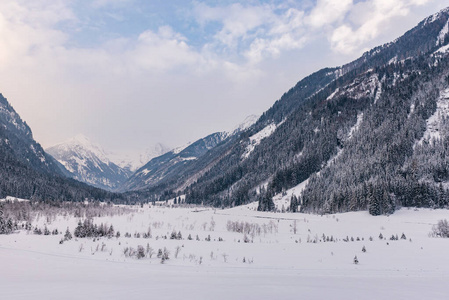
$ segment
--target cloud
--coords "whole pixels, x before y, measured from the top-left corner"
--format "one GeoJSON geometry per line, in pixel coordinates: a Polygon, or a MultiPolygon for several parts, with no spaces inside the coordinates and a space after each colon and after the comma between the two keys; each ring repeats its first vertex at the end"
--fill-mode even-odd
{"type": "Polygon", "coordinates": [[[173,31],[171,27],[167,26],[159,27],[158,33],[148,30],[139,35],[135,48],[127,53],[125,54],[136,66],[152,70],[156,69],[161,70],[166,70],[185,65],[193,65],[198,63],[201,59],[200,55],[191,49],[186,38],[180,34],[173,31]]]}
{"type": "Polygon", "coordinates": [[[337,0],[339,1],[331,0],[318,0],[316,5],[307,18],[307,24],[314,28],[320,28],[322,27],[344,19],[345,15],[349,12],[353,5],[353,0],[337,0]]]}
{"type": "Polygon", "coordinates": [[[301,48],[304,44],[304,33],[305,29],[303,19],[305,13],[295,8],[281,9],[277,6],[264,4],[258,5],[252,5],[232,4],[228,6],[214,7],[209,6],[203,3],[196,3],[195,8],[196,21],[203,26],[207,26],[209,23],[218,22],[221,26],[219,30],[213,35],[213,41],[208,42],[205,46],[208,49],[215,49],[222,52],[234,54],[237,56],[246,58],[248,63],[251,65],[257,64],[266,58],[275,58],[279,56],[282,51],[301,48]]]}
{"type": "Polygon", "coordinates": [[[222,24],[222,28],[215,34],[215,39],[221,44],[231,48],[236,48],[239,41],[249,39],[258,34],[257,30],[268,21],[272,19],[272,11],[268,5],[256,6],[244,6],[239,3],[232,4],[224,7],[212,7],[202,3],[196,3],[195,8],[196,16],[199,23],[205,26],[210,22],[219,22],[222,24]]]}
{"type": "Polygon", "coordinates": [[[9,65],[16,63],[16,59],[22,60],[27,58],[40,51],[45,51],[51,48],[57,47],[67,40],[67,35],[60,31],[52,28],[55,25],[64,21],[74,21],[76,19],[72,12],[64,5],[64,1],[57,1],[39,0],[33,1],[32,5],[25,5],[23,1],[11,1],[5,0],[0,3],[0,45],[0,68],[4,68],[9,65]]]}
{"type": "MultiPolygon", "coordinates": [[[[15,108],[32,127],[38,140],[49,146],[82,131],[110,148],[139,148],[152,141],[175,145],[193,140],[211,132],[231,128],[247,115],[264,111],[284,92],[303,76],[322,67],[335,64],[328,59],[331,48],[339,58],[341,53],[355,55],[375,39],[391,31],[392,20],[400,20],[415,8],[430,2],[425,0],[369,1],[319,1],[310,9],[274,1],[267,5],[257,1],[218,5],[197,2],[193,4],[182,2],[186,20],[164,20],[127,35],[126,30],[112,34],[106,33],[88,46],[81,46],[77,41],[77,30],[84,30],[102,18],[95,19],[95,15],[115,12],[113,5],[128,5],[132,0],[101,0],[93,3],[99,8],[86,17],[81,14],[86,7],[92,8],[92,2],[84,3],[85,7],[73,7],[78,0],[1,0],[0,6],[0,92],[10,99],[15,108]]],[[[132,19],[132,9],[120,10],[126,20],[132,19]]]]}
{"type": "Polygon", "coordinates": [[[355,4],[347,19],[342,22],[338,27],[334,29],[330,36],[331,48],[338,53],[349,54],[359,52],[368,42],[377,38],[390,27],[392,22],[399,17],[405,17],[410,13],[410,9],[414,6],[419,6],[430,2],[426,0],[399,0],[395,1],[385,0],[373,0],[371,1],[366,1],[355,4]]]}

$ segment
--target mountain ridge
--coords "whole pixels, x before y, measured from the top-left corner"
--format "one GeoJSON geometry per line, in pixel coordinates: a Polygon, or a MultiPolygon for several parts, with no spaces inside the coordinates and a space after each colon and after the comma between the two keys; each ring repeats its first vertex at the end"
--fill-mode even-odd
{"type": "Polygon", "coordinates": [[[93,186],[112,191],[114,190],[131,175],[131,172],[118,166],[109,159],[106,153],[101,146],[92,143],[85,135],[79,134],[71,139],[46,149],[47,153],[51,155],[70,173],[70,177],[93,186]]]}
{"type": "Polygon", "coordinates": [[[185,176],[190,177],[196,175],[189,173],[189,166],[195,164],[194,162],[225,141],[234,137],[247,130],[250,126],[256,122],[259,117],[256,115],[250,115],[243,121],[230,130],[226,131],[213,133],[192,143],[188,143],[182,146],[176,148],[158,157],[154,158],[135,172],[121,187],[120,190],[125,191],[145,190],[160,185],[164,185],[178,180],[180,176],[185,176]]]}
{"type": "MultiPolygon", "coordinates": [[[[411,177],[408,162],[414,156],[413,143],[408,140],[410,136],[421,137],[425,124],[419,119],[428,120],[436,106],[436,94],[445,86],[441,83],[448,59],[445,50],[449,41],[447,33],[449,10],[445,9],[427,18],[393,42],[376,47],[366,52],[359,58],[342,66],[322,69],[302,79],[267,110],[256,123],[232,142],[198,159],[196,165],[203,165],[203,169],[197,167],[195,180],[187,184],[181,180],[165,188],[166,192],[171,190],[186,194],[186,201],[190,203],[206,203],[218,206],[233,206],[259,200],[261,210],[271,209],[273,196],[299,184],[307,179],[311,179],[298,201],[300,209],[304,211],[329,212],[368,209],[372,214],[387,213],[402,205],[409,206],[410,202],[401,190],[413,190],[414,204],[428,205],[418,197],[432,198],[439,188],[439,181],[422,183],[421,179],[413,181],[413,188],[406,187],[411,177]],[[334,166],[344,169],[351,159],[362,159],[351,151],[358,150],[359,132],[365,132],[371,139],[364,139],[366,154],[375,151],[370,155],[381,161],[383,156],[388,156],[384,149],[389,149],[396,138],[402,150],[384,164],[388,180],[373,166],[379,163],[375,159],[365,166],[372,173],[362,175],[363,171],[353,166],[355,173],[365,178],[361,184],[352,176],[345,176],[352,179],[339,194],[336,182],[343,181],[329,172],[337,173],[334,166]],[[389,119],[385,119],[380,108],[384,108],[387,112],[399,109],[391,107],[391,103],[397,103],[402,110],[395,115],[386,114],[389,119]],[[322,174],[332,181],[327,194],[319,193],[319,186],[326,183],[322,174]],[[375,129],[380,126],[394,133],[387,139],[375,129]],[[352,198],[361,200],[355,204],[348,201],[351,193],[356,194],[352,198]],[[407,122],[412,100],[417,103],[407,122]],[[379,147],[374,144],[376,138],[386,143],[379,147]],[[397,102],[396,96],[404,98],[403,102],[397,102]],[[400,129],[391,130],[392,123],[400,129]],[[409,131],[407,139],[405,134],[401,130],[409,131]],[[255,147],[245,155],[251,145],[255,147]],[[269,134],[260,134],[267,129],[269,134]]],[[[447,203],[446,194],[444,190],[445,200],[439,203],[447,203]]],[[[445,167],[440,167],[444,173],[448,171],[445,167]]]]}
{"type": "Polygon", "coordinates": [[[29,127],[20,117],[4,96],[0,93],[0,198],[11,196],[19,198],[43,201],[71,201],[98,200],[109,201],[115,200],[126,201],[122,196],[91,187],[72,179],[66,177],[65,169],[51,156],[44,151],[40,144],[33,139],[32,131],[29,127]]]}

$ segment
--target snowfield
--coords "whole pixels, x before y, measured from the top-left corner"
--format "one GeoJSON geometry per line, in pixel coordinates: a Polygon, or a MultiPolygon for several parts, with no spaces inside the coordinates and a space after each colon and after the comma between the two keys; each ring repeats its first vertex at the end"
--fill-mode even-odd
{"type": "Polygon", "coordinates": [[[449,219],[449,210],[401,209],[392,215],[372,217],[366,211],[323,216],[295,213],[272,213],[255,211],[256,203],[245,206],[222,210],[201,207],[191,208],[150,206],[116,207],[117,214],[93,218],[93,223],[113,225],[115,232],[120,231],[120,237],[76,238],[59,243],[68,227],[73,234],[79,220],[85,219],[62,214],[37,215],[32,225],[52,231],[58,229],[59,235],[35,235],[32,231],[21,230],[9,235],[0,235],[0,299],[239,299],[448,299],[449,261],[447,255],[449,239],[429,237],[432,226],[442,219],[449,219]],[[168,249],[169,259],[163,261],[157,257],[158,250],[168,249]],[[129,254],[138,249],[140,244],[145,249],[144,258],[129,254]],[[181,234],[181,239],[170,239],[172,233],[181,234]],[[144,233],[151,232],[151,237],[143,238],[144,233]],[[353,264],[355,255],[360,263],[353,264]],[[398,235],[398,241],[389,239],[398,235]]]}

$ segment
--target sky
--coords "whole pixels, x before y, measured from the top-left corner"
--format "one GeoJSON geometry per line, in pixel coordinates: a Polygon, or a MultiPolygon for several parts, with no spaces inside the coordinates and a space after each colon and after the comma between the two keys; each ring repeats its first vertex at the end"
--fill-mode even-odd
{"type": "Polygon", "coordinates": [[[143,152],[158,142],[171,147],[176,147],[214,132],[232,129],[249,115],[261,114],[302,78],[324,67],[338,66],[349,62],[375,46],[394,40],[426,17],[449,5],[449,0],[250,0],[246,1],[226,0],[206,1],[153,0],[0,0],[0,91],[32,129],[35,139],[45,147],[54,145],[81,133],[110,151],[130,155],[143,152]]]}

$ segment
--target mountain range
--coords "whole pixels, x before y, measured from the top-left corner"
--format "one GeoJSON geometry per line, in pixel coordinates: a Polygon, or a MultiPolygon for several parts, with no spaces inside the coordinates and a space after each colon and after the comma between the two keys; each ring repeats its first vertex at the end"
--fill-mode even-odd
{"type": "Polygon", "coordinates": [[[51,156],[44,151],[40,144],[34,140],[31,130],[28,125],[24,122],[2,94],[0,94],[0,198],[4,198],[7,196],[12,196],[20,198],[44,201],[83,201],[87,199],[91,200],[116,201],[119,199],[123,200],[122,195],[110,193],[69,178],[70,175],[64,167],[51,156]]]}
{"type": "Polygon", "coordinates": [[[46,149],[47,153],[57,160],[63,167],[64,171],[67,176],[96,187],[112,191],[131,191],[143,189],[156,185],[178,174],[192,161],[197,159],[224,140],[241,132],[250,126],[257,120],[257,116],[253,115],[248,117],[240,124],[228,132],[218,132],[183,146],[170,150],[160,143],[155,144],[153,148],[148,148],[144,153],[133,159],[106,151],[99,145],[92,142],[85,136],[80,134],[69,140],[46,149]]]}
{"type": "MultiPolygon", "coordinates": [[[[448,202],[447,184],[449,179],[447,113],[445,109],[449,77],[448,28],[449,9],[445,9],[425,19],[395,41],[375,48],[365,53],[358,59],[340,67],[322,69],[301,80],[285,94],[249,128],[237,137],[212,149],[178,174],[177,178],[163,184],[164,194],[184,193],[188,203],[205,203],[217,206],[233,206],[259,200],[259,210],[270,210],[274,208],[273,197],[300,185],[304,186],[301,193],[293,195],[290,209],[321,213],[338,212],[354,210],[369,210],[373,215],[390,213],[400,206],[416,206],[445,207],[448,202]]],[[[153,186],[153,192],[160,193],[158,186],[153,186]]]]}
{"type": "MultiPolygon", "coordinates": [[[[290,210],[319,213],[367,210],[374,215],[391,213],[401,206],[447,207],[449,200],[449,121],[449,7],[425,19],[396,40],[370,50],[354,61],[342,66],[322,69],[301,80],[278,100],[261,116],[248,121],[230,132],[213,133],[186,146],[178,148],[151,159],[134,173],[111,161],[103,151],[86,151],[73,142],[69,148],[63,145],[48,150],[56,159],[46,154],[32,138],[31,131],[2,97],[1,106],[0,150],[9,158],[3,161],[3,170],[9,170],[11,164],[18,163],[35,173],[61,178],[68,176],[105,188],[125,192],[138,200],[163,199],[185,194],[187,203],[208,204],[223,208],[258,201],[260,210],[274,210],[273,199],[281,195],[290,198],[290,210]]],[[[7,191],[15,191],[10,186],[7,191]]]]}

